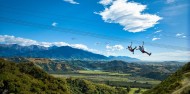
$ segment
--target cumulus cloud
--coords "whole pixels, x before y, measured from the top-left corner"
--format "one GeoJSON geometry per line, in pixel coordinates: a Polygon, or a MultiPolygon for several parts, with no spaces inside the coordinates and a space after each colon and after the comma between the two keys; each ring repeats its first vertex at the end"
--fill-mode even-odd
{"type": "Polygon", "coordinates": [[[156,38],[152,38],[152,41],[155,41],[160,39],[162,38],[158,38],[154,37],[156,38]]]}
{"type": "Polygon", "coordinates": [[[38,42],[34,40],[26,39],[18,37],[11,36],[7,35],[0,35],[0,42],[3,43],[14,44],[18,44],[23,46],[27,46],[35,44],[38,44],[38,42]]]}
{"type": "Polygon", "coordinates": [[[109,46],[111,45],[106,45],[106,49],[110,51],[119,51],[124,49],[125,48],[121,45],[117,45],[109,46]]]}
{"type": "Polygon", "coordinates": [[[46,47],[55,46],[53,45],[58,46],[69,46],[69,44],[64,42],[39,42],[34,40],[23,38],[13,36],[7,35],[0,35],[0,43],[11,44],[17,44],[23,46],[37,45],[46,47]]]}
{"type": "Polygon", "coordinates": [[[182,38],[186,38],[186,36],[182,36],[182,38]]]}
{"type": "Polygon", "coordinates": [[[112,3],[114,1],[112,0],[102,0],[98,2],[103,5],[108,5],[112,3]]]}
{"type": "Polygon", "coordinates": [[[54,45],[59,47],[62,46],[69,46],[69,44],[64,42],[52,42],[52,43],[51,47],[52,46],[54,45]]]}
{"type": "Polygon", "coordinates": [[[115,23],[119,24],[125,28],[122,28],[126,31],[133,32],[139,32],[144,31],[149,28],[155,26],[153,25],[158,24],[158,21],[162,19],[162,18],[156,15],[154,15],[146,13],[142,13],[146,8],[147,10],[147,6],[145,5],[140,4],[135,2],[129,2],[126,0],[115,0],[113,1],[101,0],[100,3],[105,6],[106,5],[107,5],[104,10],[99,12],[99,13],[96,12],[96,14],[97,14],[101,15],[103,20],[108,23],[115,23]]]}
{"type": "Polygon", "coordinates": [[[86,45],[82,44],[71,44],[64,42],[39,42],[34,40],[22,38],[13,36],[5,35],[0,35],[0,43],[9,44],[17,44],[23,46],[37,45],[47,47],[56,46],[60,47],[61,46],[69,46],[75,48],[84,50],[96,53],[101,53],[100,51],[93,49],[87,47],[86,45]]]}
{"type": "Polygon", "coordinates": [[[74,48],[82,49],[86,50],[90,49],[85,45],[81,44],[73,44],[69,45],[72,46],[74,48]]]}
{"type": "Polygon", "coordinates": [[[73,0],[63,0],[63,1],[73,4],[79,4],[79,3],[73,0]]]}
{"type": "Polygon", "coordinates": [[[140,60],[153,61],[185,61],[183,60],[188,61],[190,60],[190,51],[173,51],[171,52],[167,52],[153,53],[151,56],[151,57],[144,54],[143,53],[143,57],[142,55],[138,55],[138,53],[135,57],[135,55],[131,57],[142,59],[140,60]]]}
{"type": "Polygon", "coordinates": [[[182,36],[184,34],[182,33],[178,33],[177,32],[176,37],[182,36]]]}
{"type": "Polygon", "coordinates": [[[121,45],[117,45],[109,46],[111,45],[106,45],[106,49],[104,53],[102,53],[106,56],[120,56],[123,51],[124,47],[121,45]]]}
{"type": "Polygon", "coordinates": [[[57,25],[56,21],[55,23],[54,21],[52,24],[53,27],[56,27],[57,25]]]}
{"type": "Polygon", "coordinates": [[[185,33],[178,33],[177,32],[176,37],[181,38],[185,38],[187,37],[183,34],[185,33]]]}
{"type": "Polygon", "coordinates": [[[158,30],[153,33],[158,33],[162,32],[162,30],[158,30]]]}

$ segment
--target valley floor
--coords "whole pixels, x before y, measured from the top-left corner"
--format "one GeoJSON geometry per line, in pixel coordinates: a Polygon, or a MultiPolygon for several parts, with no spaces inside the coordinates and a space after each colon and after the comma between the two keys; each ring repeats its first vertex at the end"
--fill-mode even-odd
{"type": "Polygon", "coordinates": [[[153,87],[161,82],[161,81],[148,78],[137,76],[133,76],[130,74],[121,73],[107,72],[102,71],[98,70],[92,71],[94,70],[81,70],[76,72],[70,73],[54,74],[50,74],[54,76],[54,77],[63,78],[78,78],[87,80],[98,83],[105,84],[116,87],[125,87],[123,88],[131,87],[130,92],[129,94],[134,94],[135,91],[138,91],[139,87],[141,93],[153,87]]]}

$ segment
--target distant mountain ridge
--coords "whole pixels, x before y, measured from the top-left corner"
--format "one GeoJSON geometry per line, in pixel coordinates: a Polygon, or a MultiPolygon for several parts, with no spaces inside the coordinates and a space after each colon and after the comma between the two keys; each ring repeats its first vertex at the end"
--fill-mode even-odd
{"type": "Polygon", "coordinates": [[[109,60],[120,60],[125,61],[132,62],[135,61],[133,62],[140,61],[139,59],[138,59],[125,56],[109,56],[109,58],[108,56],[109,60]]]}
{"type": "Polygon", "coordinates": [[[69,46],[60,46],[62,47],[55,46],[47,47],[36,45],[25,46],[21,46],[17,44],[0,44],[0,57],[26,57],[43,58],[61,59],[74,60],[116,60],[131,61],[139,61],[139,60],[135,58],[131,58],[126,56],[119,56],[117,57],[113,56],[107,57],[103,55],[98,54],[87,51],[81,49],[73,48],[69,46]]]}

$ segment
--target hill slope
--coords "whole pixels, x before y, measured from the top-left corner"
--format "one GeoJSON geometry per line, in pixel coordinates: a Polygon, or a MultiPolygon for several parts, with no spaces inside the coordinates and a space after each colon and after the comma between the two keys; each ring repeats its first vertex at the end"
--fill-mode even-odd
{"type": "Polygon", "coordinates": [[[67,94],[125,94],[128,92],[124,89],[120,88],[115,88],[102,84],[96,84],[89,81],[78,79],[68,78],[70,79],[61,79],[55,78],[51,76],[34,65],[35,64],[29,63],[20,63],[18,64],[6,61],[4,59],[0,59],[0,94],[7,94],[11,93],[22,94],[35,94],[33,93],[42,94],[67,94]]]}
{"type": "Polygon", "coordinates": [[[159,84],[159,85],[152,89],[147,91],[148,92],[143,93],[146,94],[190,94],[190,62],[189,62],[180,69],[166,79],[159,84]]]}

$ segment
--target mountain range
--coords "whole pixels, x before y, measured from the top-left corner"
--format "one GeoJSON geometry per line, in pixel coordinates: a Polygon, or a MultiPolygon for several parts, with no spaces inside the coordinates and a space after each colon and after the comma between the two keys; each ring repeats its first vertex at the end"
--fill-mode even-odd
{"type": "Polygon", "coordinates": [[[0,57],[25,57],[42,58],[60,59],[73,60],[121,60],[131,62],[136,61],[140,61],[139,59],[133,58],[126,56],[111,56],[107,57],[103,55],[94,53],[85,50],[69,47],[71,46],[60,46],[62,47],[55,46],[47,47],[36,45],[25,46],[21,46],[17,44],[0,44],[0,57]]]}

